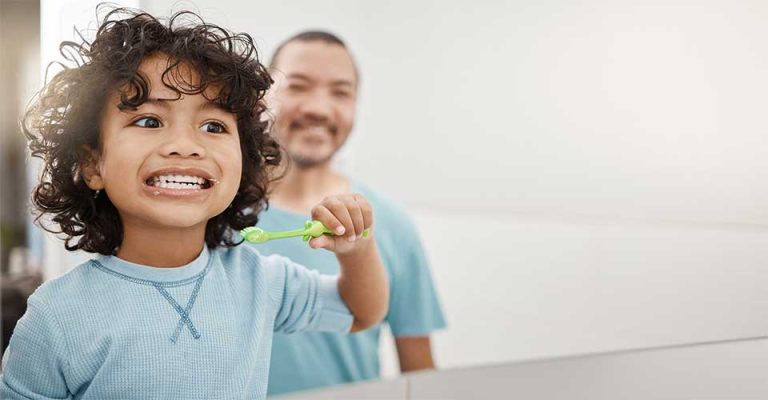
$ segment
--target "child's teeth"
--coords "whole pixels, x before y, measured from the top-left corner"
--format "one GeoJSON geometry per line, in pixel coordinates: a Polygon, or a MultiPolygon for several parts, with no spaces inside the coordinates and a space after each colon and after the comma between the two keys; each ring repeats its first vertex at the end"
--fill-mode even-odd
{"type": "Polygon", "coordinates": [[[202,185],[204,185],[206,180],[204,178],[196,176],[168,175],[164,175],[162,176],[154,177],[151,182],[153,186],[172,189],[202,189],[202,185]]]}

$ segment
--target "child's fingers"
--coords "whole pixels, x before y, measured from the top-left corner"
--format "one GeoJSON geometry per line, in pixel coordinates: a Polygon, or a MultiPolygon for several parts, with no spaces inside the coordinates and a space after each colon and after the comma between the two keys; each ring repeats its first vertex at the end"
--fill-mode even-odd
{"type": "Polygon", "coordinates": [[[352,211],[350,208],[351,199],[344,199],[337,197],[331,197],[323,201],[323,205],[330,210],[333,214],[344,227],[345,232],[344,234],[349,241],[353,241],[356,237],[357,234],[355,224],[353,220],[352,211]]]}
{"type": "Polygon", "coordinates": [[[337,199],[330,198],[332,199],[326,199],[320,204],[316,206],[312,209],[312,218],[320,221],[327,227],[333,231],[338,235],[343,235],[353,229],[350,216],[343,203],[337,199]]]}
{"type": "Polygon", "coordinates": [[[321,236],[316,238],[312,238],[309,242],[309,246],[314,249],[324,248],[331,251],[335,251],[335,241],[326,235],[321,236]]]}
{"type": "Polygon", "coordinates": [[[356,194],[352,195],[358,204],[360,208],[364,223],[363,222],[364,229],[372,228],[374,221],[373,210],[371,205],[363,196],[356,194]]]}
{"type": "Polygon", "coordinates": [[[354,233],[349,233],[348,236],[352,236],[354,235],[358,238],[362,236],[362,233],[365,228],[365,222],[362,210],[360,204],[356,200],[354,195],[350,195],[347,199],[346,203],[348,211],[352,220],[354,228],[354,233]]]}

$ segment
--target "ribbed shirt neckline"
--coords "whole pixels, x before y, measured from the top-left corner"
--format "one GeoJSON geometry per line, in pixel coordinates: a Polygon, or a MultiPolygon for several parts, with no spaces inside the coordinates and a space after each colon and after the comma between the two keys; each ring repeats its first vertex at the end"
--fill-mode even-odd
{"type": "Polygon", "coordinates": [[[130,262],[114,256],[99,255],[94,259],[105,268],[120,275],[139,280],[155,282],[161,282],[168,283],[187,280],[196,276],[202,272],[206,267],[210,258],[210,254],[208,248],[204,245],[202,251],[196,259],[185,265],[177,267],[165,268],[153,267],[130,262]]]}

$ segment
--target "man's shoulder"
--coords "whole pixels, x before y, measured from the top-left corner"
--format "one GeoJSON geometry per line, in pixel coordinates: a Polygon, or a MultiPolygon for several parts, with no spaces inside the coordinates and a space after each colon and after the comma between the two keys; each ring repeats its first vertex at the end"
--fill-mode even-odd
{"type": "Polygon", "coordinates": [[[374,212],[375,223],[384,222],[390,225],[394,224],[404,228],[411,229],[413,224],[409,214],[403,205],[390,197],[386,194],[377,190],[372,189],[368,186],[358,181],[353,181],[352,185],[353,191],[362,194],[372,205],[374,212]]]}

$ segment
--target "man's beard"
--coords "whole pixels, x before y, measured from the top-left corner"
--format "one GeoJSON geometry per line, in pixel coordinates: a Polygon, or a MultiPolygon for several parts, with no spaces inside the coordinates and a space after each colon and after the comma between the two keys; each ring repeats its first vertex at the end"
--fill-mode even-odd
{"type": "MultiPolygon", "coordinates": [[[[285,152],[293,165],[300,169],[309,169],[323,165],[331,162],[332,159],[339,149],[337,148],[329,154],[320,156],[317,156],[313,154],[307,155],[300,154],[296,152],[292,152],[289,148],[290,145],[284,146],[285,152]]],[[[333,137],[337,135],[337,130],[336,126],[331,125],[326,127],[333,137]]],[[[298,124],[294,122],[287,127],[275,127],[278,129],[286,129],[286,131],[291,131],[298,124]]],[[[276,136],[281,137],[282,135],[278,132],[276,136]]]]}
{"type": "Polygon", "coordinates": [[[297,168],[302,169],[309,169],[328,163],[333,158],[333,154],[320,158],[301,156],[302,155],[287,153],[291,161],[297,168]]]}

